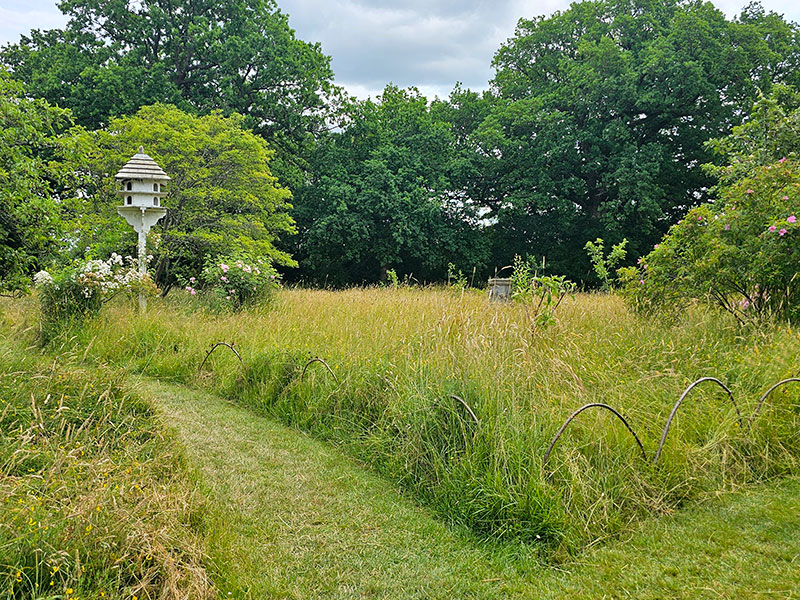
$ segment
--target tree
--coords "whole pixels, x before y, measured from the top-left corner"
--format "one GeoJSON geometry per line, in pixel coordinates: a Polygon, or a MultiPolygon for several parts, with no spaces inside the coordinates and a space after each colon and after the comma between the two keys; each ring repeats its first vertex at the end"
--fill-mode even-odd
{"type": "Polygon", "coordinates": [[[756,104],[750,118],[725,138],[710,142],[708,146],[725,156],[726,167],[708,166],[721,182],[714,188],[715,200],[689,212],[650,253],[640,259],[640,266],[622,271],[628,282],[626,294],[636,307],[645,310],[680,310],[693,300],[718,306],[734,315],[740,322],[772,316],[796,322],[800,320],[800,191],[800,94],[790,88],[780,87],[769,97],[762,97],[756,104]]]}
{"type": "Polygon", "coordinates": [[[271,174],[269,164],[273,152],[262,138],[243,128],[244,118],[236,114],[226,117],[217,111],[202,117],[191,116],[171,105],[156,105],[144,107],[131,117],[112,118],[107,128],[82,134],[80,141],[81,154],[72,167],[84,174],[85,188],[69,206],[70,235],[78,252],[102,257],[126,247],[132,254],[136,237],[114,210],[120,203],[113,176],[141,145],[172,178],[164,204],[169,210],[154,231],[160,231],[160,241],[154,249],[155,280],[165,293],[181,278],[187,279],[200,272],[206,259],[221,254],[245,253],[255,258],[286,265],[295,264],[291,257],[275,248],[277,236],[294,232],[293,223],[288,214],[290,194],[271,174]]]}
{"type": "Polygon", "coordinates": [[[579,249],[598,236],[614,244],[627,237],[633,255],[645,252],[691,207],[705,200],[713,180],[700,166],[718,159],[704,144],[709,138],[723,136],[744,117],[760,89],[768,91],[775,82],[800,80],[800,38],[798,26],[751,4],[736,21],[729,21],[709,3],[644,0],[604,0],[577,4],[548,18],[521,19],[515,36],[496,52],[493,87],[498,97],[490,114],[475,134],[486,178],[496,183],[485,199],[496,222],[496,262],[506,261],[515,254],[541,254],[555,270],[584,280],[590,266],[579,249]]]}
{"type": "Polygon", "coordinates": [[[296,40],[286,15],[278,10],[273,0],[241,0],[223,3],[212,0],[64,0],[58,6],[71,18],[65,30],[35,31],[2,51],[2,60],[36,95],[73,110],[78,122],[88,128],[104,127],[111,117],[134,113],[139,107],[157,102],[173,103],[183,109],[204,113],[216,109],[245,115],[245,125],[265,137],[278,152],[277,164],[283,181],[298,184],[305,166],[303,156],[310,139],[323,128],[327,97],[337,91],[331,83],[330,58],[322,54],[319,45],[296,40]]]}
{"type": "Polygon", "coordinates": [[[424,280],[437,280],[444,277],[450,262],[468,271],[485,264],[485,245],[482,241],[475,204],[452,181],[462,162],[456,147],[452,123],[441,118],[442,109],[428,106],[427,100],[416,91],[387,86],[379,100],[353,103],[348,112],[348,120],[339,132],[332,133],[322,140],[312,160],[314,177],[297,195],[297,217],[300,234],[296,254],[302,267],[301,276],[338,285],[377,281],[385,278],[389,269],[424,280]]]}
{"type": "Polygon", "coordinates": [[[11,79],[7,73],[0,68],[0,291],[21,291],[28,287],[31,275],[45,263],[57,249],[61,230],[59,215],[59,197],[71,184],[73,179],[63,163],[70,150],[68,128],[72,122],[68,111],[54,107],[43,100],[29,98],[21,84],[11,79]]]}

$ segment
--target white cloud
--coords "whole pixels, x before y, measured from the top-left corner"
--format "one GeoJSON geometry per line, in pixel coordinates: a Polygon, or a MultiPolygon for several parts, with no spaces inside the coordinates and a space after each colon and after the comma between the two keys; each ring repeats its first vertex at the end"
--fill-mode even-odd
{"type": "Polygon", "coordinates": [[[48,29],[62,27],[66,24],[67,19],[56,7],[53,1],[33,0],[29,2],[22,2],[12,1],[7,3],[3,1],[5,6],[0,7],[0,45],[17,42],[21,35],[29,33],[31,29],[48,29]]]}

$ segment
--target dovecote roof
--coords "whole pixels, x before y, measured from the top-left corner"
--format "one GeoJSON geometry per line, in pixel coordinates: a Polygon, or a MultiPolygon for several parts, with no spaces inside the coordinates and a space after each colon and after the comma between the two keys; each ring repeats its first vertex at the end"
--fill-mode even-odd
{"type": "Polygon", "coordinates": [[[116,180],[133,179],[142,179],[164,181],[168,181],[171,179],[151,157],[144,153],[144,149],[140,145],[139,152],[130,159],[115,176],[116,180]]]}

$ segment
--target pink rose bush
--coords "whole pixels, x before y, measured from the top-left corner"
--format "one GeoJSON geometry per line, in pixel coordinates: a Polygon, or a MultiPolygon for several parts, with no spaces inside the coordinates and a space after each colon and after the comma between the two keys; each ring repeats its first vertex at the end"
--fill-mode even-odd
{"type": "Polygon", "coordinates": [[[781,161],[753,168],[748,176],[718,189],[718,198],[713,202],[692,209],[683,220],[673,226],[663,240],[635,266],[620,270],[620,280],[624,282],[621,291],[633,307],[644,312],[679,311],[694,302],[714,304],[732,314],[741,322],[773,317],[800,322],[800,286],[795,285],[800,261],[800,227],[796,221],[800,208],[800,164],[790,156],[781,161]]]}
{"type": "Polygon", "coordinates": [[[245,306],[268,300],[279,286],[279,276],[269,261],[263,258],[237,257],[227,257],[221,256],[208,261],[201,273],[187,281],[184,289],[191,296],[199,295],[214,308],[237,310],[245,306]]]}

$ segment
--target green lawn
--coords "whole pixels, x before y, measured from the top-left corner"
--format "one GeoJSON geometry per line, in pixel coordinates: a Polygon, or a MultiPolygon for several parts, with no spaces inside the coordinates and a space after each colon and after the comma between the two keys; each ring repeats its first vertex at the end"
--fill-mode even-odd
{"type": "Polygon", "coordinates": [[[640,522],[626,537],[584,552],[576,561],[556,566],[543,565],[531,548],[491,545],[448,526],[398,492],[391,484],[324,443],[218,398],[182,387],[145,381],[139,386],[143,394],[153,399],[169,425],[174,427],[211,500],[213,516],[209,529],[213,576],[224,597],[257,598],[795,598],[800,587],[800,481],[793,479],[727,494],[669,515],[640,522]]]}

